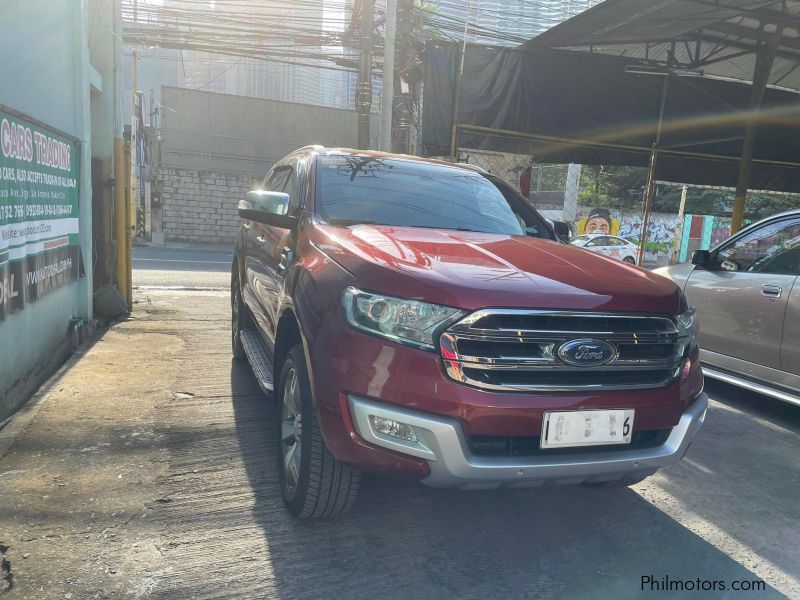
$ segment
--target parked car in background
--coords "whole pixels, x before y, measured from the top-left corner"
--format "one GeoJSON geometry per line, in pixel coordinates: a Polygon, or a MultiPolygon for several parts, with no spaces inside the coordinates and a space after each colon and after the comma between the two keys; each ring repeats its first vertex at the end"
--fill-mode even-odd
{"type": "Polygon", "coordinates": [[[261,386],[276,397],[276,451],[283,498],[293,516],[321,518],[346,511],[354,503],[362,470],[419,481],[430,486],[475,489],[581,483],[591,487],[628,486],[681,459],[703,423],[707,405],[697,347],[695,314],[676,285],[663,277],[621,266],[559,241],[555,232],[521,195],[497,177],[471,167],[406,156],[319,147],[304,148],[279,161],[266,176],[261,189],[247,193],[238,206],[242,221],[234,252],[231,283],[233,356],[250,362],[261,386]]]}
{"type": "Polygon", "coordinates": [[[710,250],[700,250],[695,253],[691,264],[674,265],[654,271],[670,277],[684,289],[690,303],[696,307],[701,323],[701,357],[706,375],[800,405],[800,249],[800,210],[794,210],[765,219],[749,226],[710,250]]]}
{"type": "Polygon", "coordinates": [[[636,264],[636,259],[638,248],[635,244],[623,238],[614,235],[598,234],[583,234],[570,239],[570,243],[577,246],[593,252],[631,264],[636,264]]]}

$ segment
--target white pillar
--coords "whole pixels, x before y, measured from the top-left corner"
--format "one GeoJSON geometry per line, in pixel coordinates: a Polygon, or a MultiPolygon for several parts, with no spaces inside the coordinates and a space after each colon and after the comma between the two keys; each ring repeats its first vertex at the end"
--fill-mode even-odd
{"type": "Polygon", "coordinates": [[[577,164],[568,164],[567,179],[562,217],[562,220],[571,223],[575,221],[577,214],[578,197],[580,189],[580,183],[581,165],[577,164]]]}

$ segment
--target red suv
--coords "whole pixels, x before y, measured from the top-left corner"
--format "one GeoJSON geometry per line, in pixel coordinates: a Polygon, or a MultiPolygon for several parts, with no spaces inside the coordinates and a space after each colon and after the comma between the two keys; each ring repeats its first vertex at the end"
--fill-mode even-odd
{"type": "Polygon", "coordinates": [[[274,394],[279,404],[278,447],[282,494],[291,513],[301,517],[324,517],[348,510],[356,498],[361,470],[420,481],[430,486],[472,489],[550,484],[629,485],[682,458],[704,420],[707,404],[698,357],[696,318],[679,287],[667,279],[561,242],[549,224],[516,192],[495,176],[470,167],[406,156],[317,147],[304,148],[279,161],[266,176],[261,190],[249,192],[238,207],[242,220],[232,267],[232,332],[234,357],[248,360],[263,389],[274,394]]]}

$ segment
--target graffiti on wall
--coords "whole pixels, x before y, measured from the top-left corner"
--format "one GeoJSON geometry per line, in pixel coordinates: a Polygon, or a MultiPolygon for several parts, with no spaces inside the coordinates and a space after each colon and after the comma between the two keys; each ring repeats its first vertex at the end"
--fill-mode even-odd
{"type": "MultiPolygon", "coordinates": [[[[609,233],[638,243],[641,234],[642,224],[641,214],[603,208],[579,207],[575,229],[578,234],[591,233],[609,233]]],[[[678,223],[677,215],[657,213],[653,213],[651,217],[645,249],[645,263],[663,265],[668,264],[673,251],[678,223]]]]}

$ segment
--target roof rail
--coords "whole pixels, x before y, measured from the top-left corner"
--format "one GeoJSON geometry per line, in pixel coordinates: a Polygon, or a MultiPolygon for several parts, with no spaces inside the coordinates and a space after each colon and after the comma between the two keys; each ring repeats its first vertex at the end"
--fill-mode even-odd
{"type": "Polygon", "coordinates": [[[491,172],[477,165],[466,163],[456,162],[458,163],[450,163],[456,166],[468,169],[482,174],[491,175],[491,172]]]}
{"type": "Polygon", "coordinates": [[[327,154],[326,148],[324,146],[316,144],[311,144],[303,147],[298,150],[312,150],[320,154],[327,154]]]}

